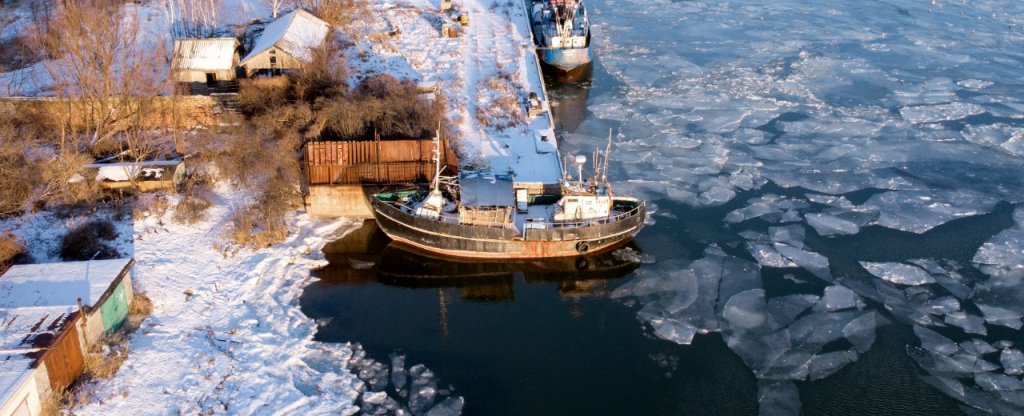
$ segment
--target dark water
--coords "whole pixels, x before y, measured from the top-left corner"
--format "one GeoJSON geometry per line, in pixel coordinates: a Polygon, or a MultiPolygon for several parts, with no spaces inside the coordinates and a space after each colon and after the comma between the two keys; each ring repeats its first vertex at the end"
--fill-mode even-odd
{"type": "MultiPolygon", "coordinates": [[[[717,333],[696,336],[692,345],[680,345],[653,337],[651,328],[637,319],[638,304],[608,297],[647,264],[627,263],[612,256],[564,261],[505,263],[449,262],[392,247],[372,223],[329,249],[330,266],[316,274],[320,279],[306,289],[301,301],[304,312],[312,318],[330,318],[315,335],[320,341],[360,343],[374,359],[387,363],[389,354],[405,354],[407,364],[422,363],[466,400],[465,415],[644,415],[693,414],[749,415],[758,413],[758,380],[717,333]]],[[[925,373],[907,356],[905,346],[919,344],[910,326],[899,322],[880,304],[867,303],[881,317],[876,340],[871,349],[833,375],[814,382],[797,381],[803,415],[915,415],[962,414],[958,403],[920,380],[925,373]]],[[[945,258],[967,265],[963,272],[976,281],[985,277],[969,264],[982,243],[1013,224],[1011,204],[1001,203],[990,213],[951,221],[919,235],[870,225],[853,236],[822,237],[806,226],[808,249],[826,256],[835,277],[868,282],[873,279],[857,261],[898,261],[915,258],[945,258]]],[[[800,188],[783,188],[770,183],[755,190],[739,192],[728,204],[696,209],[664,196],[647,201],[657,207],[655,222],[639,234],[632,248],[661,262],[700,259],[708,245],[720,246],[727,254],[753,262],[738,231],[766,231],[770,224],[759,218],[729,225],[723,217],[759,195],[801,196],[811,191],[800,188]]],[[[586,138],[601,137],[617,124],[593,117],[586,104],[596,96],[611,94],[621,86],[598,62],[581,79],[546,79],[560,129],[562,152],[587,154],[603,142],[586,138]]],[[[761,275],[768,298],[796,293],[821,294],[826,284],[803,269],[761,269],[761,275]]],[[[858,205],[882,190],[866,189],[843,195],[858,205]]],[[[989,327],[991,336],[1017,340],[1019,333],[989,327]]],[[[762,129],[771,133],[771,122],[762,129]]]]}

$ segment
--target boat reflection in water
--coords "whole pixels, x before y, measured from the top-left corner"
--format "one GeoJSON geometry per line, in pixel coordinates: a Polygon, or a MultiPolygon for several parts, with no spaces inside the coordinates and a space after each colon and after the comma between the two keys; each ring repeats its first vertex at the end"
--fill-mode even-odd
{"type": "Polygon", "coordinates": [[[608,281],[623,277],[639,265],[615,251],[596,255],[567,258],[505,261],[447,259],[419,251],[414,248],[389,241],[373,221],[366,221],[363,227],[325,248],[325,254],[331,265],[314,272],[314,276],[329,284],[362,284],[375,283],[406,288],[429,289],[458,288],[462,299],[468,301],[514,301],[515,278],[520,275],[525,283],[556,283],[561,297],[570,300],[585,297],[606,297],[608,281]]]}
{"type": "Polygon", "coordinates": [[[593,71],[593,65],[587,65],[579,70],[569,73],[548,73],[544,75],[553,116],[556,121],[558,131],[575,132],[587,115],[587,102],[590,90],[593,71]]]}

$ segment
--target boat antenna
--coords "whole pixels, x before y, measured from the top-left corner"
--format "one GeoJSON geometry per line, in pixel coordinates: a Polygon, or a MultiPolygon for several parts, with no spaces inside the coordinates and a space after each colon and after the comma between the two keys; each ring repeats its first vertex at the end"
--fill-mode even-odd
{"type": "Polygon", "coordinates": [[[435,162],[435,174],[433,180],[432,186],[434,192],[438,191],[439,187],[440,177],[441,172],[440,157],[440,135],[441,127],[439,121],[439,125],[434,138],[432,139],[434,147],[432,151],[432,157],[435,162]]]}
{"type": "Polygon", "coordinates": [[[607,177],[608,165],[610,157],[612,144],[612,130],[610,127],[609,131],[609,135],[604,160],[602,164],[601,174],[601,178],[600,182],[603,184],[607,184],[607,177]]]}

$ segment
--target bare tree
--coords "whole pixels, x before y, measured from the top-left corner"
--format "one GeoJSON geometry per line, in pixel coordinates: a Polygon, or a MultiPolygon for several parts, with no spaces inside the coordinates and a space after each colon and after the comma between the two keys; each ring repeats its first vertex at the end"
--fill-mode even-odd
{"type": "Polygon", "coordinates": [[[310,12],[318,17],[336,27],[347,27],[356,15],[365,3],[359,0],[294,0],[297,6],[310,12]]]}
{"type": "Polygon", "coordinates": [[[161,0],[165,15],[171,28],[172,35],[179,38],[196,37],[201,38],[215,36],[217,29],[217,17],[222,5],[220,0],[161,0]]]}
{"type": "Polygon", "coordinates": [[[66,0],[57,3],[48,22],[37,29],[37,43],[47,56],[46,69],[54,84],[54,93],[66,103],[60,147],[71,145],[78,147],[78,138],[84,138],[86,147],[92,149],[105,143],[131,125],[145,119],[147,107],[167,88],[166,45],[162,38],[153,44],[146,44],[142,39],[137,16],[124,13],[115,0],[66,0]],[[65,139],[74,140],[66,144],[65,139]]]}
{"type": "Polygon", "coordinates": [[[273,19],[277,19],[278,15],[282,8],[284,8],[287,4],[291,2],[290,0],[263,0],[266,4],[270,6],[272,10],[272,15],[273,19]]]}

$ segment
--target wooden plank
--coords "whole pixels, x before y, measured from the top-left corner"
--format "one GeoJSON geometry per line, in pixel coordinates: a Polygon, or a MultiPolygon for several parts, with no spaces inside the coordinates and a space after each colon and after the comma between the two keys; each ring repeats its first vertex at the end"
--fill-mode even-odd
{"type": "Polygon", "coordinates": [[[80,345],[77,327],[80,317],[80,314],[68,324],[51,347],[44,355],[43,360],[47,367],[51,388],[56,389],[66,388],[80,376],[84,368],[84,360],[82,350],[80,345]]]}

